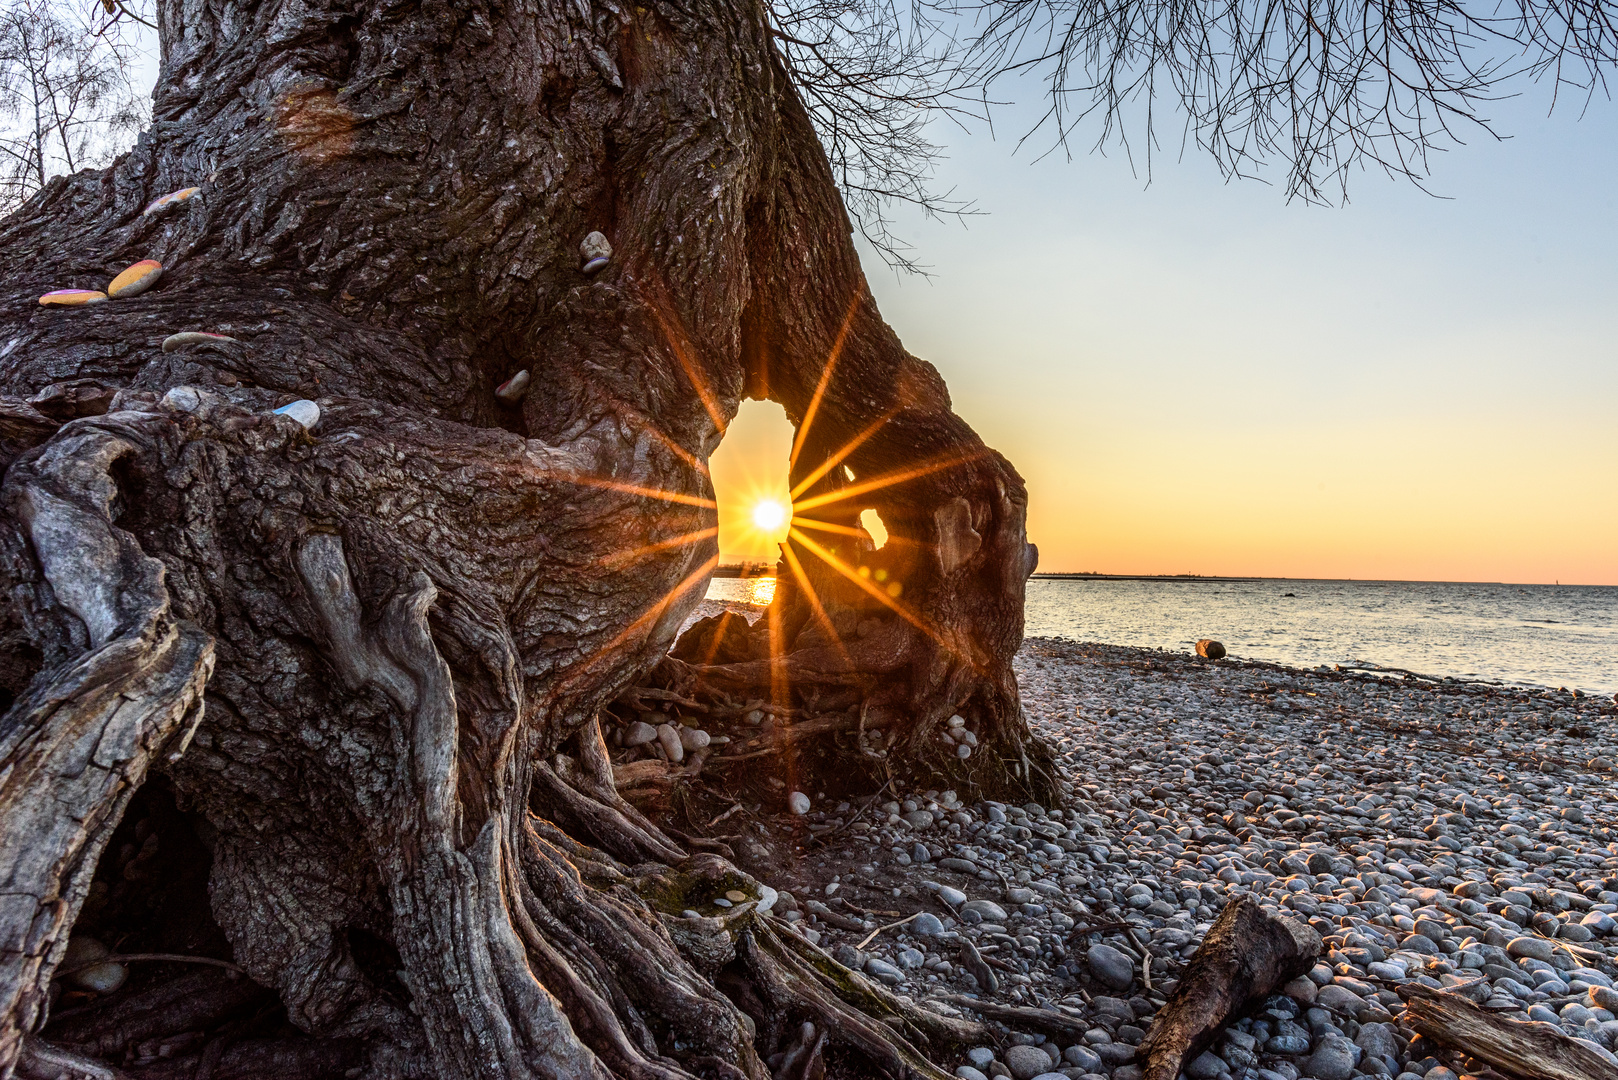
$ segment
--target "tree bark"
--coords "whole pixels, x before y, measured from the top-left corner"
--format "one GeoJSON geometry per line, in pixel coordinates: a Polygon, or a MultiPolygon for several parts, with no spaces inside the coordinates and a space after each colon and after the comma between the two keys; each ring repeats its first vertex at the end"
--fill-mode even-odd
{"type": "Polygon", "coordinates": [[[814,1017],[826,1042],[898,1072],[939,1077],[926,1055],[977,1032],[851,986],[825,956],[806,962],[748,904],[721,920],[714,896],[758,884],[716,856],[690,856],[617,794],[600,719],[629,687],[670,688],[714,712],[762,697],[788,716],[836,717],[813,731],[881,733],[782,766],[839,770],[839,762],[958,779],[988,794],[1054,799],[1050,758],[1024,724],[1009,661],[1021,640],[1023,583],[1033,566],[1021,479],[954,414],[937,371],[906,353],[870,298],[823,152],[772,47],[765,8],[731,0],[625,7],[603,0],[516,5],[161,3],[163,59],[151,128],[112,169],[57,180],[1,225],[0,446],[6,461],[3,567],[10,597],[0,681],[15,700],[0,729],[0,861],[10,886],[0,917],[0,1076],[33,1031],[100,849],[149,767],[160,767],[209,840],[212,908],[240,966],[279,997],[291,1024],[318,1039],[363,1043],[373,1076],[760,1077],[796,1019],[814,1017]],[[665,658],[717,560],[709,458],[744,395],[781,401],[801,431],[792,471],[803,526],[757,650],[732,663],[665,658]],[[51,288],[95,287],[144,257],[165,267],[151,292],[74,310],[35,305],[51,288]],[[354,934],[374,935],[398,953],[403,999],[355,955],[354,934]],[[714,986],[721,968],[759,988],[771,1014],[751,1017],[714,986]],[[979,744],[969,759],[947,751],[938,731],[959,712],[979,744]],[[583,273],[577,248],[595,230],[615,248],[605,269],[583,273]],[[855,527],[863,508],[879,510],[893,539],[873,552],[855,527]],[[320,405],[313,428],[271,410],[305,397],[320,405]],[[531,382],[517,405],[492,392],[520,369],[531,382]],[[195,185],[198,196],[143,215],[153,198],[195,185]]]}

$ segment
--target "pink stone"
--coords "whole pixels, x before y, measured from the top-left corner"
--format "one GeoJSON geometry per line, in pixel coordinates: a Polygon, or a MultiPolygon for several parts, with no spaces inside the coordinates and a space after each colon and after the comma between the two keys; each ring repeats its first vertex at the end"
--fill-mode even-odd
{"type": "Polygon", "coordinates": [[[232,342],[238,340],[227,335],[204,332],[181,332],[167,337],[162,344],[163,352],[168,353],[186,345],[202,343],[212,341],[223,341],[232,342]]]}
{"type": "Polygon", "coordinates": [[[148,216],[190,199],[201,191],[200,187],[188,187],[165,195],[154,200],[145,207],[142,216],[148,216]]]}
{"type": "Polygon", "coordinates": [[[154,285],[163,273],[162,263],[150,259],[137,262],[115,277],[109,285],[107,291],[108,296],[118,298],[129,298],[139,295],[154,285]]]}
{"type": "Polygon", "coordinates": [[[52,291],[41,296],[38,301],[41,306],[81,306],[103,302],[108,299],[106,294],[98,290],[68,289],[52,291]]]}
{"type": "Polygon", "coordinates": [[[528,370],[524,369],[497,387],[495,394],[500,400],[510,403],[514,403],[521,400],[526,393],[530,382],[530,375],[528,370]]]}

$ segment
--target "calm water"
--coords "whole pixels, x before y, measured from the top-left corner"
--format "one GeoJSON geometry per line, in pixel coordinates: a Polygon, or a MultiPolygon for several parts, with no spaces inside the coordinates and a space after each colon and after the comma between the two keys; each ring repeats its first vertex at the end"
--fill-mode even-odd
{"type": "MultiPolygon", "coordinates": [[[[1451,675],[1544,686],[1563,686],[1607,694],[1618,692],[1618,587],[1335,581],[1061,580],[1037,579],[1028,582],[1026,634],[1186,651],[1201,637],[1222,640],[1233,656],[1304,666],[1362,661],[1435,675],[1451,675]]],[[[722,579],[712,582],[709,597],[767,603],[774,581],[722,579]]]]}

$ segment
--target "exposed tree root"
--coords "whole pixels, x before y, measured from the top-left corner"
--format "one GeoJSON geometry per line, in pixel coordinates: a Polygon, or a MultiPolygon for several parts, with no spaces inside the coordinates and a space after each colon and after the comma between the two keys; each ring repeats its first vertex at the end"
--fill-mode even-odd
{"type": "Polygon", "coordinates": [[[698,771],[736,785],[931,779],[974,795],[1058,801],[1048,754],[1028,735],[1011,671],[1029,570],[1022,479],[955,414],[937,371],[906,352],[870,297],[824,152],[777,52],[765,7],[714,0],[675,4],[408,5],[383,11],[310,0],[289,15],[246,0],[218,0],[201,19],[183,5],[159,5],[165,63],[153,110],[162,127],[107,171],[62,178],[6,222],[0,456],[10,463],[0,561],[13,604],[0,618],[0,688],[16,698],[0,736],[0,1072],[36,1029],[99,851],[149,766],[159,767],[205,867],[218,948],[268,992],[222,1011],[176,1006],[164,1031],[147,965],[96,1008],[68,989],[61,1026],[124,1068],[194,1079],[348,1072],[390,1080],[765,1079],[776,1052],[807,1077],[824,1060],[936,1078],[925,1058],[972,1026],[932,1017],[782,937],[746,902],[718,908],[723,892],[763,892],[712,850],[694,855],[619,794],[605,734],[642,715],[698,719],[732,741],[655,780],[677,804],[698,771]],[[775,606],[742,649],[669,661],[653,676],[718,557],[709,458],[745,395],[780,401],[800,428],[791,479],[820,533],[796,536],[775,606]],[[148,257],[165,264],[162,283],[141,296],[71,312],[39,309],[37,294],[148,257]],[[609,231],[614,257],[582,272],[579,239],[609,231]],[[163,193],[203,184],[206,196],[149,217],[141,209],[163,193]],[[863,508],[880,509],[892,539],[879,552],[856,526],[863,508]],[[520,367],[532,384],[520,404],[492,393],[520,367]]]}
{"type": "Polygon", "coordinates": [[[128,1080],[127,1073],[83,1055],[30,1035],[23,1037],[20,1054],[16,1062],[14,1075],[21,1080],[128,1080]]]}
{"type": "Polygon", "coordinates": [[[51,973],[64,953],[70,928],[86,896],[98,857],[148,768],[163,756],[177,761],[202,715],[202,689],[213,667],[213,642],[206,634],[171,617],[162,564],[144,555],[134,537],[111,523],[111,506],[116,493],[108,470],[135,447],[94,427],[75,431],[28,464],[11,469],[4,491],[6,502],[26,528],[39,560],[41,578],[23,585],[32,595],[34,617],[72,622],[68,632],[84,651],[71,658],[58,657],[7,715],[0,737],[0,816],[6,841],[0,845],[0,1075],[18,1059],[21,1035],[36,1028],[42,1017],[51,973]]]}
{"type": "MultiPolygon", "coordinates": [[[[921,1047],[942,1048],[980,1036],[977,1026],[934,1015],[848,971],[789,931],[781,937],[750,902],[723,909],[713,900],[735,890],[759,897],[757,883],[714,854],[689,856],[616,794],[597,727],[585,725],[567,753],[539,759],[500,751],[501,728],[483,730],[479,751],[509,763],[483,772],[473,797],[457,774],[465,758],[454,685],[426,620],[437,590],[419,573],[368,603],[361,599],[341,537],[314,533],[295,552],[297,572],[333,666],[349,693],[373,691],[385,699],[395,754],[354,756],[344,767],[387,796],[358,806],[365,839],[374,846],[412,1005],[436,1057],[465,1077],[590,1076],[645,1080],[768,1080],[757,1045],[773,1050],[806,1019],[817,1025],[815,1038],[790,1050],[792,1072],[811,1075],[827,1046],[854,1051],[895,1075],[942,1078],[921,1047]],[[750,1003],[769,1003],[752,1018],[714,988],[716,979],[750,1003]],[[474,829],[467,806],[487,813],[474,829]]],[[[44,717],[96,724],[90,747],[109,745],[108,720],[128,721],[131,730],[112,729],[126,756],[104,760],[116,783],[79,764],[79,774],[99,781],[78,793],[97,831],[57,837],[43,820],[33,834],[75,858],[69,882],[47,877],[43,885],[82,899],[95,859],[133,787],[128,772],[180,737],[194,726],[209,666],[206,638],[165,621],[160,576],[107,517],[109,465],[128,445],[99,431],[86,436],[101,452],[66,458],[92,470],[75,481],[94,499],[84,508],[46,498],[43,468],[13,474],[29,504],[46,576],[91,634],[92,651],[18,708],[34,734],[52,730],[44,717]],[[110,597],[96,582],[113,580],[113,563],[149,575],[110,597]],[[120,646],[122,680],[96,679],[120,646]],[[115,690],[114,707],[91,708],[115,690]],[[64,568],[86,571],[84,588],[64,568]],[[147,598],[128,617],[129,597],[147,598]]],[[[293,1017],[326,1037],[292,1042],[251,1038],[261,991],[251,982],[195,972],[59,1023],[54,1031],[72,1050],[33,1042],[22,1067],[110,1076],[85,1053],[144,1060],[142,1047],[178,1047],[173,1075],[260,1076],[280,1068],[313,1073],[358,1061],[366,1034],[408,1039],[412,1025],[359,977],[334,931],[272,954],[244,933],[242,964],[260,982],[276,989],[293,1017]]],[[[309,894],[285,894],[280,848],[260,852],[224,845],[230,902],[216,908],[227,921],[296,902],[310,913],[309,894]]],[[[59,951],[32,957],[34,993],[41,992],[59,951]]],[[[10,799],[28,774],[14,769],[6,780],[10,799]]],[[[57,761],[23,742],[30,764],[57,761]]],[[[24,806],[13,806],[8,822],[29,822],[24,806]]],[[[49,776],[57,800],[68,789],[49,776]]]]}
{"type": "MultiPolygon", "coordinates": [[[[812,1021],[822,1035],[861,1051],[874,1065],[895,1076],[947,1080],[949,1075],[931,1063],[914,1042],[964,1043],[981,1034],[973,1025],[936,1016],[877,989],[862,975],[842,967],[788,931],[780,936],[762,920],[738,935],[736,952],[763,1000],[773,1006],[773,1018],[800,1016],[812,1021]]],[[[770,1032],[778,1040],[783,1031],[770,1032]]]]}

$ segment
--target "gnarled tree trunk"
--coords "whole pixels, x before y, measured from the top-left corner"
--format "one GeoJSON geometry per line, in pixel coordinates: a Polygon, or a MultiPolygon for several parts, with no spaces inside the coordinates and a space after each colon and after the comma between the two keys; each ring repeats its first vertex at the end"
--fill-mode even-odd
{"type": "Polygon", "coordinates": [[[761,699],[783,718],[819,717],[803,733],[865,730],[841,755],[1049,800],[1048,756],[1027,735],[1010,667],[1031,558],[1020,478],[954,415],[937,371],[906,353],[870,299],[822,150],[773,50],[764,7],[724,0],[625,7],[606,0],[513,4],[159,3],[163,61],[151,131],[110,170],[55,181],[1,227],[6,621],[5,687],[15,700],[1,727],[0,1074],[24,1055],[101,849],[148,768],[159,768],[211,849],[211,908],[240,964],[309,1036],[361,1046],[371,1076],[759,1077],[798,1021],[893,1073],[937,1076],[926,1055],[975,1034],[853,977],[744,903],[725,913],[711,899],[758,885],[716,856],[690,856],[618,795],[598,717],[636,685],[716,711],[761,699]],[[665,656],[717,560],[708,459],[744,395],[781,401],[801,430],[792,470],[802,521],[779,597],[754,641],[716,655],[665,656]],[[49,289],[95,287],[146,257],[166,268],[152,292],[75,309],[36,306],[49,289]],[[937,729],[958,712],[979,744],[970,758],[946,751],[937,729]],[[611,262],[587,275],[577,251],[592,230],[611,238],[611,262]],[[856,526],[862,508],[878,508],[894,540],[876,553],[856,526]],[[271,410],[302,397],[320,404],[314,428],[271,410]],[[744,1009],[714,987],[722,969],[751,988],[744,1009]],[[492,391],[521,369],[532,383],[517,405],[492,391]],[[195,185],[198,196],[143,215],[153,198],[195,185]],[[356,941],[380,941],[388,963],[366,961],[356,941]],[[186,330],[226,336],[163,344],[186,330]]]}

